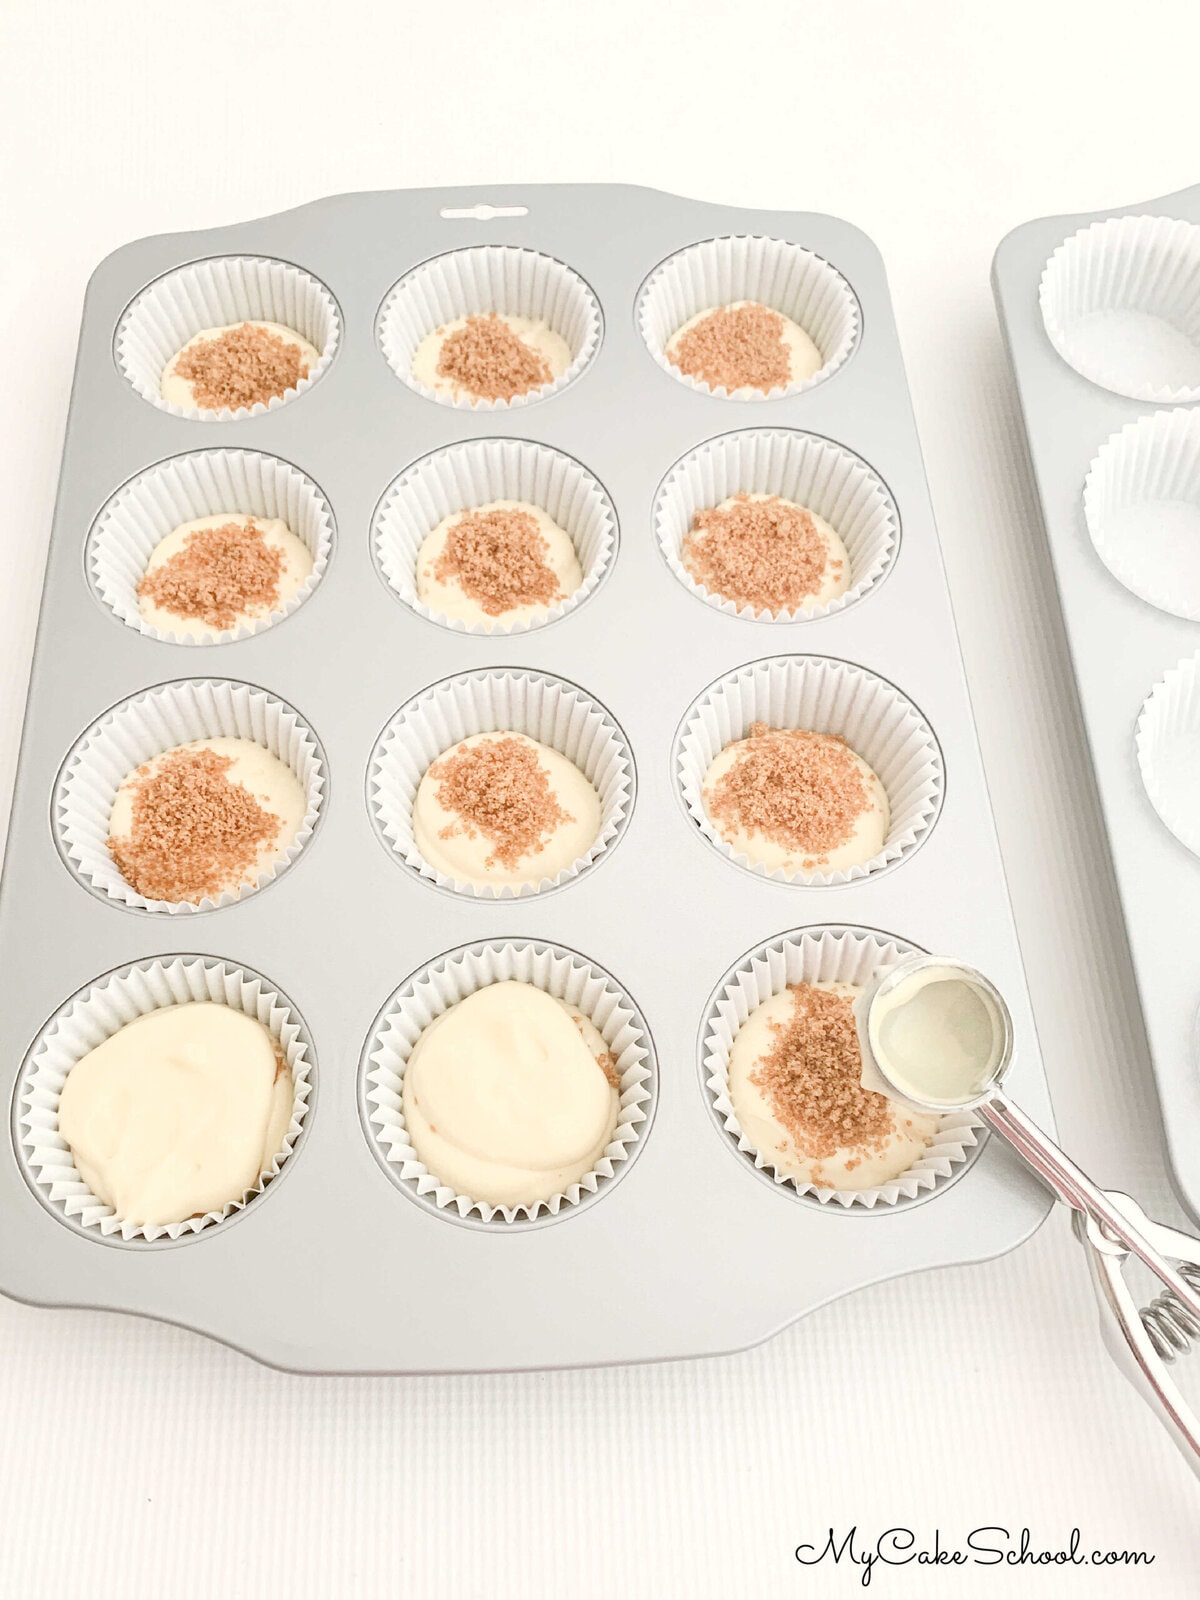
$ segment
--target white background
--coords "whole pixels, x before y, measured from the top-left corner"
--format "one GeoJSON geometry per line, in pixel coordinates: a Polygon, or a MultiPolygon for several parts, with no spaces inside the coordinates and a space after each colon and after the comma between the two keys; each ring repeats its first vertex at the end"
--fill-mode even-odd
{"type": "MultiPolygon", "coordinates": [[[[1095,1175],[1171,1217],[1160,1139],[1048,571],[987,282],[991,253],[1005,231],[1035,215],[1127,204],[1200,181],[1195,68],[1200,28],[1195,2],[788,0],[742,4],[455,0],[423,5],[216,0],[190,5],[131,0],[2,0],[0,299],[7,380],[0,389],[5,491],[0,506],[0,792],[11,785],[83,289],[97,259],[131,237],[232,222],[342,190],[501,181],[633,181],[725,203],[836,212],[873,234],[887,262],[1061,1134],[1095,1175]]],[[[1074,1569],[879,1572],[869,1592],[902,1595],[1196,1595],[1200,1565],[1200,1491],[1100,1347],[1083,1261],[1059,1215],[1028,1246],[1002,1262],[893,1283],[835,1305],[746,1356],[652,1369],[450,1380],[318,1380],[283,1377],[193,1335],[110,1315],[40,1311],[0,1300],[0,1593],[6,1597],[393,1596],[539,1600],[542,1596],[851,1594],[857,1573],[796,1567],[794,1546],[855,1522],[871,1537],[894,1523],[953,1543],[979,1524],[1029,1525],[1039,1546],[1058,1547],[1078,1523],[1087,1546],[1153,1551],[1154,1567],[1123,1576],[1074,1569]]],[[[1200,1355],[1187,1385],[1200,1400],[1200,1355]]]]}

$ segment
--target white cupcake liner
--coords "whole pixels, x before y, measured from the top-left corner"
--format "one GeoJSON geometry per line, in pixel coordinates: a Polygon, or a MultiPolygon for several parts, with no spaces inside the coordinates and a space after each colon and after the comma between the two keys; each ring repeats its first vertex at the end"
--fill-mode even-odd
{"type": "Polygon", "coordinates": [[[693,593],[724,614],[767,622],[810,621],[837,613],[864,596],[890,569],[898,546],[898,518],[889,492],[874,471],[854,453],[820,436],[785,430],[749,430],[712,439],[677,462],[659,488],[654,507],[654,523],[659,545],[674,575],[693,593]],[[849,555],[852,581],[845,594],[822,606],[759,611],[715,594],[694,579],[682,561],[681,547],[698,511],[710,509],[738,493],[758,493],[782,496],[821,516],[839,534],[849,555]]]}
{"type": "Polygon", "coordinates": [[[377,332],[382,351],[395,374],[416,392],[439,403],[467,409],[492,410],[523,406],[555,395],[580,375],[598,349],[602,332],[602,315],[596,295],[577,273],[552,257],[524,248],[509,246],[477,246],[449,252],[425,262],[402,278],[388,294],[378,315],[377,332]],[[544,321],[567,343],[573,357],[567,371],[551,382],[510,400],[475,400],[437,392],[413,379],[412,360],[421,341],[436,329],[459,318],[491,313],[544,321]]]}
{"type": "Polygon", "coordinates": [[[281,459],[251,451],[213,450],[174,457],[151,467],[117,491],[103,507],[89,534],[86,553],[87,575],[94,591],[120,621],[151,638],[174,644],[205,646],[242,640],[271,627],[293,613],[313,591],[328,565],[333,541],[333,515],[325,496],[307,477],[281,459]],[[224,514],[282,520],[313,556],[313,570],[299,591],[279,609],[253,623],[197,637],[151,626],[139,613],[137,589],[155,546],[178,526],[200,518],[224,514]]]}
{"type": "Polygon", "coordinates": [[[595,862],[623,832],[633,806],[634,762],[626,737],[609,712],[575,686],[560,679],[529,671],[483,671],[439,682],[405,704],[387,724],[375,746],[368,769],[368,793],[372,819],[384,843],[402,860],[431,884],[479,899],[513,899],[546,892],[573,880],[595,862]],[[531,884],[481,887],[456,880],[425,861],[413,839],[412,814],[418,785],[433,761],[471,735],[499,730],[521,733],[555,749],[575,764],[598,792],[601,802],[601,830],[587,853],[558,874],[531,884]]]}
{"type": "Polygon", "coordinates": [[[1136,724],[1135,741],[1138,764],[1146,791],[1156,812],[1172,834],[1194,854],[1200,856],[1200,651],[1182,660],[1164,675],[1145,701],[1136,724]]]}
{"type": "Polygon", "coordinates": [[[904,940],[857,927],[813,926],[768,941],[742,958],[722,980],[708,1005],[701,1035],[701,1066],[712,1109],[739,1151],[777,1185],[841,1208],[890,1206],[901,1200],[913,1200],[948,1179],[978,1143],[979,1119],[968,1111],[944,1115],[924,1155],[905,1172],[887,1183],[858,1191],[815,1186],[778,1168],[752,1144],[740,1127],[729,1093],[728,1074],[733,1040],[753,1010],[791,985],[807,982],[837,982],[865,986],[874,975],[920,950],[904,940]]]}
{"type": "Polygon", "coordinates": [[[758,236],[715,238],[686,247],[658,265],[643,285],[636,304],[636,321],[649,351],[663,371],[697,391],[723,398],[756,401],[798,394],[829,378],[847,361],[859,338],[860,317],[857,299],[844,277],[821,256],[788,241],[758,236]],[[760,302],[790,318],[808,333],[824,359],[821,369],[807,379],[768,391],[733,396],[723,387],[714,388],[681,372],[666,356],[666,345],[683,324],[703,310],[746,300],[760,302]]]}
{"type": "Polygon", "coordinates": [[[1040,283],[1039,298],[1046,332],[1058,354],[1079,374],[1109,391],[1143,401],[1180,404],[1200,400],[1200,226],[1177,219],[1147,216],[1127,216],[1094,223],[1071,236],[1049,258],[1040,283]]]}
{"type": "Polygon", "coordinates": [[[56,780],[53,819],[56,839],[66,864],[92,892],[137,910],[175,914],[207,911],[234,904],[273,881],[297,858],[312,835],[320,814],[326,785],[325,758],[316,738],[294,709],[278,698],[243,683],[215,678],[169,682],[130,698],[109,709],[72,747],[56,780]],[[256,742],[289,767],[307,791],[307,811],[296,837],[278,863],[238,895],[228,892],[193,903],[150,900],[137,893],[120,874],[107,845],[112,807],[118,788],[131,771],[166,750],[191,741],[232,736],[256,742]]]}
{"type": "Polygon", "coordinates": [[[308,273],[283,261],[245,256],[229,256],[193,262],[166,273],[144,289],[125,311],[116,331],[115,352],[119,369],[142,398],[172,415],[195,420],[222,421],[265,414],[308,390],[327,371],[340,339],[341,317],[329,289],[308,273]],[[161,394],[162,373],[170,360],[194,335],[208,328],[229,326],[245,321],[269,321],[285,326],[304,338],[321,354],[317,366],[292,389],[262,405],[209,411],[165,401],[161,394]]]}
{"type": "Polygon", "coordinates": [[[123,967],[94,981],[69,1000],[41,1031],[27,1055],[18,1084],[19,1128],[18,1153],[26,1175],[40,1197],[59,1218],[86,1236],[130,1240],[182,1239],[196,1236],[241,1211],[272,1182],[292,1152],[307,1114],[313,1067],[311,1039],[291,1001],[257,973],[208,957],[179,955],[148,960],[123,967]],[[58,1129],[58,1111],[63,1085],[74,1064],[129,1022],[160,1008],[193,1001],[222,1003],[259,1020],[279,1043],[295,1084],[293,1111],[283,1146],[249,1192],[220,1210],[166,1225],[122,1223],[84,1182],[58,1129]]]}
{"type": "Polygon", "coordinates": [[[1200,621],[1200,413],[1176,410],[1146,415],[1110,437],[1093,460],[1085,482],[1083,500],[1086,525],[1094,547],[1109,571],[1132,593],[1166,613],[1200,621]]]}
{"type": "Polygon", "coordinates": [[[360,1104],[375,1154],[398,1187],[434,1212],[497,1227],[557,1215],[566,1207],[577,1206],[603,1194],[622,1173],[648,1127],[656,1088],[656,1067],[650,1034],[637,1007],[606,970],[561,947],[529,941],[479,943],[454,950],[416,972],[393,994],[377,1018],[360,1063],[360,1104]],[[452,1005],[491,983],[509,980],[527,981],[573,1006],[590,1019],[615,1057],[620,1079],[620,1107],[614,1136],[595,1168],[566,1191],[535,1203],[497,1207],[454,1192],[421,1163],[407,1135],[402,1106],[402,1084],[406,1064],[422,1030],[452,1005]]]}
{"type": "Polygon", "coordinates": [[[545,445],[517,439],[489,438],[461,442],[421,458],[407,468],[388,488],[375,513],[372,542],[380,572],[393,592],[417,614],[452,630],[481,636],[522,633],[557,620],[573,610],[592,594],[612,565],[617,543],[617,519],[611,500],[596,478],[574,459],[545,445]],[[417,556],[423,540],[448,516],[499,500],[520,500],[540,508],[571,537],[584,578],[576,593],[534,618],[489,626],[450,618],[419,600],[416,585],[417,556]]]}
{"type": "Polygon", "coordinates": [[[918,709],[890,683],[862,668],[830,657],[788,656],[759,661],[727,675],[706,689],[688,710],[675,740],[674,765],[685,806],[702,833],[727,859],[760,877],[807,887],[842,885],[881,871],[914,852],[929,833],[940,811],[944,790],[944,766],[936,737],[918,709]],[[710,764],[729,743],[745,738],[756,721],[777,728],[794,728],[839,735],[877,774],[887,793],[891,818],[883,850],[864,865],[822,873],[788,875],[780,869],[770,872],[734,851],[708,820],[701,791],[710,764]]]}

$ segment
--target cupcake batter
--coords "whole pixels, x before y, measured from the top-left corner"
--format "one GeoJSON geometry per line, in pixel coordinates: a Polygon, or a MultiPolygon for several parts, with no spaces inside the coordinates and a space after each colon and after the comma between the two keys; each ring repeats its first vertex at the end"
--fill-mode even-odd
{"type": "Polygon", "coordinates": [[[524,735],[504,731],[470,736],[433,762],[420,782],[413,807],[413,839],[426,863],[458,882],[476,887],[533,884],[552,879],[586,854],[597,838],[601,824],[601,800],[596,790],[575,764],[559,752],[524,735]]]}
{"type": "Polygon", "coordinates": [[[414,352],[411,371],[415,382],[450,400],[464,400],[473,404],[502,401],[506,402],[547,385],[568,371],[573,356],[567,343],[547,322],[515,315],[490,313],[454,319],[425,336],[414,352]]]}
{"type": "Polygon", "coordinates": [[[683,540],[680,559],[692,578],[708,592],[757,612],[810,611],[845,594],[851,580],[851,565],[844,544],[831,525],[815,513],[786,498],[763,493],[743,493],[725,499],[714,508],[696,512],[693,528],[683,540]]]}
{"type": "Polygon", "coordinates": [[[584,580],[579,558],[570,536],[539,507],[525,501],[499,500],[447,516],[424,538],[416,558],[416,584],[419,600],[443,617],[489,630],[507,628],[539,618],[576,592],[584,580]]]}
{"type": "Polygon", "coordinates": [[[217,514],[182,523],[153,548],[137,591],[139,612],[145,623],[180,637],[210,640],[220,633],[251,624],[282,609],[299,592],[311,574],[314,560],[308,549],[280,518],[261,519],[241,514],[217,514]]]}
{"type": "Polygon", "coordinates": [[[752,865],[794,876],[828,873],[866,864],[883,849],[889,826],[889,806],[885,789],[873,769],[837,735],[792,729],[776,729],[756,722],[748,738],[728,744],[709,766],[702,788],[704,809],[719,836],[752,865]]]}
{"type": "Polygon", "coordinates": [[[680,371],[713,389],[723,389],[731,399],[756,398],[814,376],[825,363],[819,349],[804,329],[780,312],[758,302],[744,300],[702,310],[686,321],[669,339],[664,350],[668,360],[680,371]]]}
{"type": "Polygon", "coordinates": [[[58,1127],[84,1183],[123,1222],[161,1226],[216,1211],[243,1199],[282,1151],[293,1108],[294,1090],[291,1074],[269,1032],[256,1019],[226,1005],[200,1002],[166,1006],[128,1023],[77,1062],[67,1075],[59,1104],[58,1127]]]}
{"type": "Polygon", "coordinates": [[[319,352],[298,333],[284,325],[268,321],[249,321],[205,329],[192,336],[167,363],[161,378],[162,399],[182,407],[211,411],[248,409],[286,394],[312,373],[321,358],[319,352]]]}
{"type": "Polygon", "coordinates": [[[308,807],[305,788],[289,767],[256,742],[233,737],[217,737],[170,748],[130,773],[117,790],[110,817],[108,847],[120,872],[136,891],[151,900],[192,903],[252,887],[284,857],[300,829],[308,807]]]}
{"type": "Polygon", "coordinates": [[[434,1019],[418,1038],[403,1076],[403,1113],[408,1134],[418,1158],[439,1181],[459,1194],[493,1206],[530,1205],[565,1191],[591,1171],[613,1137],[620,1109],[616,1065],[599,1032],[583,1014],[532,984],[505,980],[476,991],[434,1019]]]}
{"type": "Polygon", "coordinates": [[[860,1084],[862,1065],[853,1007],[860,987],[843,983],[798,983],[767,1000],[752,1011],[734,1039],[729,1062],[729,1096],[739,1123],[747,1139],[775,1170],[817,1187],[859,1191],[887,1182],[909,1169],[923,1154],[939,1123],[937,1116],[918,1113],[860,1084]]]}

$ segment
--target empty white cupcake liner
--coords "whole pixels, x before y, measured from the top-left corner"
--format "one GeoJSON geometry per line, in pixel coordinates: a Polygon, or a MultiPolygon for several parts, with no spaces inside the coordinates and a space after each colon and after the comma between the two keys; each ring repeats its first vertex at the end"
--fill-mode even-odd
{"type": "Polygon", "coordinates": [[[251,451],[211,450],[174,457],[149,468],[118,490],[101,510],[89,534],[86,552],[87,575],[95,593],[119,620],[148,637],[174,644],[203,646],[244,640],[278,623],[298,609],[322,578],[331,555],[334,523],[329,503],[313,482],[283,460],[251,451]],[[313,556],[313,570],[298,592],[276,611],[249,624],[199,637],[154,627],[140,615],[137,590],[155,546],[182,523],[222,514],[282,520],[313,556]]]}
{"type": "Polygon", "coordinates": [[[816,1186],[778,1168],[751,1143],[739,1124],[729,1093],[730,1055],[736,1035],[753,1010],[792,985],[808,982],[836,982],[865,986],[876,974],[920,950],[904,940],[856,927],[814,926],[770,940],[746,955],[723,977],[706,1010],[700,1045],[702,1074],[714,1113],[738,1150],[777,1185],[841,1208],[891,1206],[901,1200],[913,1200],[950,1178],[978,1143],[979,1120],[968,1111],[943,1116],[924,1154],[906,1171],[887,1183],[857,1191],[816,1186]]]}
{"type": "Polygon", "coordinates": [[[592,594],[612,565],[617,543],[617,518],[610,498],[596,478],[575,459],[541,444],[515,439],[493,438],[465,441],[427,455],[405,469],[384,494],[374,517],[372,540],[378,567],[390,589],[417,614],[450,629],[475,635],[517,634],[548,624],[568,614],[592,594]],[[446,517],[499,500],[519,500],[537,506],[571,537],[584,578],[576,592],[538,616],[507,624],[498,618],[492,627],[450,618],[419,600],[416,583],[417,555],[424,540],[446,517]]]}
{"type": "Polygon", "coordinates": [[[1142,401],[1179,404],[1200,400],[1200,226],[1179,219],[1138,215],[1107,219],[1082,229],[1062,243],[1047,262],[1040,282],[1039,299],[1046,332],[1057,353],[1080,375],[1112,392],[1142,401]]]}
{"type": "Polygon", "coordinates": [[[302,853],[319,819],[327,781],[324,756],[313,734],[294,709],[274,696],[243,683],[215,678],[169,682],[130,698],[109,709],[72,747],[56,780],[53,819],[56,841],[69,868],[91,891],[135,910],[172,914],[208,911],[236,903],[277,878],[302,853]],[[296,837],[280,860],[251,887],[193,903],[149,900],[136,892],[120,873],[107,845],[112,808],[118,788],[132,771],[162,752],[187,742],[231,736],[257,742],[291,769],[306,791],[307,810],[296,837]]]}
{"type": "Polygon", "coordinates": [[[602,315],[596,295],[577,273],[554,258],[529,249],[510,246],[476,246],[450,252],[422,263],[398,282],[385,298],[376,323],[379,343],[392,371],[416,392],[439,403],[468,409],[492,410],[523,406],[555,395],[578,377],[598,350],[602,332],[602,315]],[[411,367],[417,348],[426,336],[454,319],[491,313],[543,321],[567,343],[573,359],[565,372],[551,382],[510,400],[477,400],[440,393],[415,380],[411,367]]]}
{"type": "Polygon", "coordinates": [[[749,430],[712,439],[677,462],[658,489],[654,510],[655,533],[672,573],[693,593],[723,614],[772,623],[812,620],[837,613],[864,596],[890,569],[898,546],[898,519],[892,498],[878,475],[858,455],[822,437],[789,430],[749,430]],[[683,562],[680,550],[697,514],[739,493],[776,495],[799,504],[826,520],[843,541],[850,561],[850,585],[844,594],[825,604],[806,609],[758,610],[713,593],[694,579],[683,562]]]}
{"type": "Polygon", "coordinates": [[[1200,621],[1200,413],[1183,409],[1146,415],[1111,436],[1095,457],[1086,478],[1083,497],[1086,526],[1095,549],[1107,568],[1129,591],[1166,613],[1200,621]]]}
{"type": "Polygon", "coordinates": [[[644,341],[658,365],[677,380],[704,394],[755,401],[800,393],[829,378],[847,361],[858,341],[861,320],[856,296],[843,276],[823,258],[792,242],[760,236],[740,236],[709,239],[679,251],[657,266],[640,289],[635,317],[644,341]],[[790,318],[810,336],[824,360],[818,372],[803,380],[771,391],[732,395],[723,387],[714,388],[681,372],[666,356],[666,345],[683,324],[704,310],[746,300],[760,302],[790,318]]]}
{"type": "Polygon", "coordinates": [[[384,843],[402,861],[434,885],[479,899],[512,899],[546,892],[569,882],[595,863],[624,831],[633,803],[634,763],[628,740],[609,712],[573,684],[536,672],[483,671],[439,682],[405,704],[387,724],[373,750],[368,770],[368,794],[372,819],[384,843]],[[413,839],[413,808],[418,786],[432,762],[469,736],[498,731],[521,733],[552,748],[574,763],[599,793],[601,804],[601,829],[587,853],[555,876],[531,884],[482,887],[456,880],[425,861],[413,839]]]}
{"type": "Polygon", "coordinates": [[[917,708],[894,686],[865,669],[831,657],[787,656],[759,661],[728,674],[705,690],[687,711],[675,741],[674,766],[684,805],[706,839],[730,861],[762,878],[809,887],[841,885],[866,878],[912,854],[928,835],[940,810],[944,792],[944,765],[935,735],[917,708]],[[887,794],[891,819],[883,850],[863,865],[821,873],[791,875],[750,863],[721,837],[707,816],[701,792],[710,765],[728,744],[746,737],[757,721],[774,728],[793,728],[838,735],[876,772],[887,794]]]}
{"type": "Polygon", "coordinates": [[[172,415],[194,420],[221,421],[265,414],[308,390],[326,371],[337,349],[342,321],[331,292],[311,274],[285,262],[258,257],[232,256],[193,262],[166,273],[143,290],[124,312],[116,332],[115,351],[118,367],[141,398],[172,415]],[[320,353],[318,364],[291,391],[249,408],[206,410],[165,401],[160,391],[163,371],[172,358],[193,337],[203,330],[246,321],[268,321],[283,325],[307,340],[320,353]]]}
{"type": "Polygon", "coordinates": [[[312,1086],[312,1049],[307,1029],[291,1001],[257,973],[209,957],[180,955],[158,958],[123,967],[95,980],[68,1001],[41,1031],[25,1058],[18,1085],[19,1128],[18,1153],[27,1178],[52,1213],[89,1238],[130,1240],[189,1239],[240,1212],[268,1187],[290,1156],[303,1127],[312,1086]],[[121,1222],[84,1182],[58,1129],[58,1109],[65,1080],[76,1062],[132,1020],[161,1008],[196,1001],[224,1004],[257,1019],[274,1037],[293,1076],[294,1107],[283,1145],[250,1191],[219,1210],[164,1226],[121,1222]]]}
{"type": "Polygon", "coordinates": [[[638,1009],[608,972],[573,952],[551,944],[517,941],[479,943],[452,951],[412,975],[389,999],[372,1028],[360,1065],[359,1090],[364,1123],[378,1159],[398,1187],[434,1213],[495,1227],[547,1218],[600,1197],[625,1170],[650,1122],[656,1088],[656,1066],[650,1034],[638,1009]],[[531,1204],[498,1207],[455,1192],[421,1163],[409,1139],[403,1115],[402,1096],[404,1068],[422,1031],[449,1007],[489,984],[510,980],[531,983],[571,1005],[590,1019],[616,1060],[620,1093],[618,1118],[613,1138],[595,1168],[564,1192],[531,1204]]]}
{"type": "Polygon", "coordinates": [[[1136,725],[1135,744],[1139,769],[1150,802],[1171,833],[1194,854],[1200,857],[1200,651],[1170,669],[1145,700],[1136,725]]]}

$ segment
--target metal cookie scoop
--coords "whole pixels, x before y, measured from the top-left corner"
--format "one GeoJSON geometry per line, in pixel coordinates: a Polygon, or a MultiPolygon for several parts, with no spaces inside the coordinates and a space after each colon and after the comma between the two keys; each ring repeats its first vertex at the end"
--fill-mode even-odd
{"type": "Polygon", "coordinates": [[[1101,1309],[1101,1330],[1112,1357],[1151,1405],[1194,1472],[1200,1477],[1200,1425],[1169,1376],[1166,1365],[1200,1338],[1200,1240],[1149,1219],[1129,1195],[1100,1189],[1000,1088],[1013,1059],[1013,1028],[1010,1010],[994,985],[975,969],[955,959],[921,955],[903,960],[869,985],[855,1004],[865,1084],[928,1112],[973,1110],[1019,1153],[1057,1197],[1072,1208],[1074,1231],[1085,1247],[1094,1287],[1101,1309]],[[1136,1255],[1166,1287],[1147,1308],[1139,1310],[1121,1270],[1131,1254],[1136,1255]]]}

